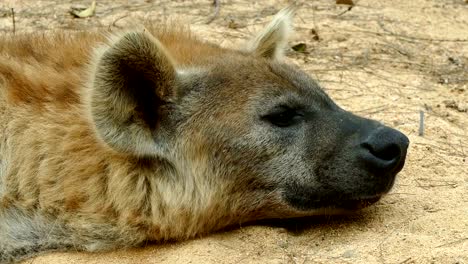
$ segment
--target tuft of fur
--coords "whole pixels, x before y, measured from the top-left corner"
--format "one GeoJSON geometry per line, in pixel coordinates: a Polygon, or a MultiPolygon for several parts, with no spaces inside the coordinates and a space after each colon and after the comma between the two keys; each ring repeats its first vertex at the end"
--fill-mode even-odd
{"type": "Polygon", "coordinates": [[[280,59],[284,56],[284,52],[287,46],[287,42],[293,30],[292,24],[292,20],[297,8],[295,5],[291,5],[286,8],[282,9],[264,29],[252,39],[247,48],[247,51],[252,53],[260,57],[268,58],[273,59],[280,59]]]}
{"type": "MultiPolygon", "coordinates": [[[[16,209],[10,209],[0,213],[0,263],[8,263],[18,261],[41,253],[45,251],[61,250],[65,248],[74,247],[72,239],[66,239],[73,234],[61,226],[51,226],[43,216],[36,213],[26,213],[16,209]]],[[[78,248],[82,245],[77,244],[78,248]]]]}
{"type": "Polygon", "coordinates": [[[122,237],[118,236],[118,230],[109,233],[109,230],[116,229],[108,224],[94,225],[84,225],[80,226],[66,225],[53,216],[37,212],[27,212],[18,208],[11,208],[4,210],[0,213],[0,263],[13,263],[38,255],[48,252],[69,250],[80,251],[98,251],[114,249],[118,245],[126,245],[123,247],[128,247],[138,245],[139,241],[132,241],[132,239],[123,241],[122,237]],[[93,229],[86,232],[82,231],[87,229],[93,229]]]}

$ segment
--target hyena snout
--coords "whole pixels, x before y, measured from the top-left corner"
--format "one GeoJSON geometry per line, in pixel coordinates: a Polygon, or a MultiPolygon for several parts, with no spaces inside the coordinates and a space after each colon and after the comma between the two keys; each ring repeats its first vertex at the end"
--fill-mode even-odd
{"type": "Polygon", "coordinates": [[[360,144],[360,155],[365,164],[368,168],[370,170],[377,174],[383,174],[394,175],[400,171],[404,166],[409,140],[404,134],[394,129],[384,126],[380,126],[368,132],[367,136],[360,144]]]}

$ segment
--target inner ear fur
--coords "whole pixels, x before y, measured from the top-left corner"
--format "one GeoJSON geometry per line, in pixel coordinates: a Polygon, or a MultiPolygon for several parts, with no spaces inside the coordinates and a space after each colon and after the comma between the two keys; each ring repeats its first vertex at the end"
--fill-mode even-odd
{"type": "Polygon", "coordinates": [[[272,59],[281,59],[287,46],[287,42],[291,33],[293,32],[292,21],[295,12],[297,8],[295,5],[290,5],[277,13],[271,22],[248,43],[247,47],[247,51],[257,56],[272,59]]]}
{"type": "Polygon", "coordinates": [[[113,38],[107,46],[101,49],[96,59],[91,87],[90,102],[91,115],[98,135],[110,147],[120,152],[137,155],[156,155],[161,144],[158,140],[158,133],[163,115],[161,110],[165,104],[176,96],[175,82],[176,74],[173,61],[163,45],[155,38],[144,30],[140,31],[129,32],[113,38]]]}

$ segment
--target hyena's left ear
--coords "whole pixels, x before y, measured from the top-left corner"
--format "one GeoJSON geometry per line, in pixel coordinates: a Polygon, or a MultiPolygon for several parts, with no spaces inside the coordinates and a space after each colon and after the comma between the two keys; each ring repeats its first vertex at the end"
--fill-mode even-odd
{"type": "Polygon", "coordinates": [[[255,37],[248,43],[247,51],[252,53],[257,56],[272,59],[280,59],[284,54],[287,44],[288,39],[293,30],[292,25],[292,20],[295,12],[297,8],[295,5],[291,5],[283,9],[278,13],[275,16],[271,22],[255,37]]]}
{"type": "Polygon", "coordinates": [[[139,156],[159,154],[163,144],[161,138],[164,131],[162,124],[167,114],[165,109],[168,102],[175,99],[177,92],[175,81],[177,76],[172,58],[160,42],[144,30],[134,32],[130,32],[113,38],[108,45],[97,51],[92,76],[92,81],[88,97],[88,106],[98,136],[110,147],[120,152],[139,156]]]}

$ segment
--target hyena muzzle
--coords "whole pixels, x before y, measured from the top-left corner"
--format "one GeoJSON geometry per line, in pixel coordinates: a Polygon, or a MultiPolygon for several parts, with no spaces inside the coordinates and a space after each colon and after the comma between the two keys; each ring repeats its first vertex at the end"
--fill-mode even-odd
{"type": "Polygon", "coordinates": [[[355,210],[376,202],[391,189],[397,174],[403,167],[409,142],[403,134],[378,122],[357,116],[340,108],[327,95],[305,72],[284,62],[282,54],[287,41],[293,8],[286,8],[278,14],[270,24],[244,47],[234,50],[199,41],[184,29],[167,26],[133,30],[105,37],[97,33],[64,33],[7,37],[0,41],[0,162],[0,262],[13,262],[45,251],[66,249],[95,251],[139,245],[146,241],[179,240],[201,235],[232,225],[265,218],[287,218],[355,210]]]}

